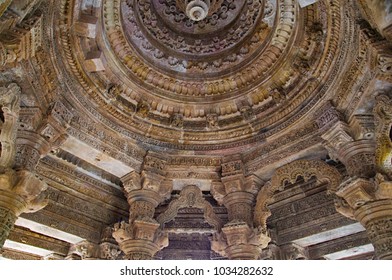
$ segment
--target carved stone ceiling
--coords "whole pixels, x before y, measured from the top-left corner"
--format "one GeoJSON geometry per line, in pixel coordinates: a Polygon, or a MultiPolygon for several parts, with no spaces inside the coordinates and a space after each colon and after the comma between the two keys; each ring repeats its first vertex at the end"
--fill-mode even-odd
{"type": "MultiPolygon", "coordinates": [[[[352,38],[349,32],[346,37],[341,36],[342,28],[350,29],[350,22],[341,23],[341,8],[325,0],[306,9],[300,9],[295,0],[212,1],[208,14],[203,20],[195,21],[187,16],[183,1],[108,1],[102,0],[102,7],[96,7],[98,1],[87,1],[80,3],[66,1],[54,11],[52,20],[63,27],[54,30],[54,64],[70,90],[62,94],[64,99],[78,106],[94,119],[99,120],[125,136],[141,142],[153,149],[166,148],[195,151],[217,150],[221,153],[232,148],[243,149],[254,143],[281,132],[307,116],[322,100],[330,98],[328,94],[343,60],[337,58],[346,56],[349,49],[341,49],[337,47],[352,38]]],[[[82,116],[74,121],[84,127],[82,116]]]]}
{"type": "MultiPolygon", "coordinates": [[[[372,111],[375,96],[392,88],[391,56],[379,50],[392,33],[382,32],[388,21],[379,24],[377,8],[362,10],[371,0],[333,0],[305,1],[289,0],[39,0],[24,1],[0,1],[0,87],[15,81],[22,89],[19,134],[36,131],[50,140],[50,129],[39,131],[41,121],[50,115],[61,119],[66,140],[53,143],[51,151],[40,159],[35,172],[48,182],[48,206],[36,213],[21,215],[6,244],[3,257],[38,259],[53,251],[59,258],[72,255],[87,258],[75,244],[85,240],[97,244],[115,243],[109,229],[115,223],[129,218],[129,206],[123,194],[123,177],[135,171],[149,183],[162,175],[160,183],[172,196],[157,207],[154,218],[166,211],[169,204],[183,188],[190,185],[197,186],[222,221],[228,221],[228,211],[224,205],[219,205],[211,192],[213,186],[222,186],[222,177],[238,176],[242,178],[257,178],[257,183],[268,181],[277,168],[294,160],[306,158],[330,160],[322,135],[331,121],[346,121],[358,139],[375,137],[372,111]],[[26,31],[33,21],[40,35],[15,39],[26,31]],[[28,42],[26,48],[12,52],[3,47],[11,45],[14,51],[18,41],[28,42]],[[143,177],[147,171],[158,169],[159,176],[143,177]],[[27,246],[39,247],[45,251],[38,251],[27,246]]],[[[277,194],[271,206],[271,216],[267,223],[274,241],[299,255],[314,258],[372,258],[373,249],[361,225],[338,214],[325,186],[312,181],[305,183],[300,180],[277,194]]],[[[202,210],[190,207],[179,209],[177,218],[167,223],[171,245],[159,253],[157,258],[193,258],[192,251],[196,250],[199,258],[221,259],[209,249],[214,228],[205,221],[202,210]],[[183,248],[180,256],[174,256],[179,248],[183,248]]],[[[123,257],[112,250],[117,258],[123,257]]],[[[268,254],[274,251],[273,243],[268,254]]]]}

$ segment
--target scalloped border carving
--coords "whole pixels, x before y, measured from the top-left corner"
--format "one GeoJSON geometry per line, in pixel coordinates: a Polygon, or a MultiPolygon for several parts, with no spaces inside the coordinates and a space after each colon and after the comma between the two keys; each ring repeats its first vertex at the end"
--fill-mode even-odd
{"type": "Polygon", "coordinates": [[[271,212],[268,207],[268,204],[272,202],[273,195],[278,191],[284,190],[286,183],[294,184],[300,176],[306,181],[310,180],[312,177],[316,177],[320,181],[328,183],[328,190],[331,192],[335,192],[338,188],[342,180],[342,176],[337,169],[320,160],[297,160],[281,167],[276,170],[270,181],[263,186],[258,194],[256,203],[254,219],[255,225],[260,226],[265,229],[267,228],[266,221],[271,214],[271,212]]]}

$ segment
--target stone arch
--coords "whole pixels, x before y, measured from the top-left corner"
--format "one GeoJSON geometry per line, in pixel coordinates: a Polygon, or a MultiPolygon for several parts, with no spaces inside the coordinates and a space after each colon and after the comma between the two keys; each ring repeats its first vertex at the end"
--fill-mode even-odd
{"type": "Polygon", "coordinates": [[[266,220],[271,214],[268,205],[272,200],[274,193],[285,188],[286,184],[290,183],[292,184],[296,182],[299,177],[302,177],[306,182],[315,176],[320,181],[328,183],[328,190],[331,192],[335,192],[340,184],[342,179],[341,175],[337,169],[320,160],[297,160],[281,167],[276,170],[270,181],[263,186],[258,194],[257,199],[254,218],[255,225],[264,228],[266,231],[266,220]]]}
{"type": "Polygon", "coordinates": [[[206,221],[218,231],[222,228],[222,222],[218,216],[214,213],[213,208],[210,203],[203,198],[201,190],[197,186],[193,185],[189,185],[184,188],[180,193],[180,197],[170,203],[166,211],[161,214],[157,217],[157,221],[162,225],[174,219],[177,215],[179,210],[182,208],[190,207],[195,208],[202,209],[204,213],[204,217],[206,221]]]}

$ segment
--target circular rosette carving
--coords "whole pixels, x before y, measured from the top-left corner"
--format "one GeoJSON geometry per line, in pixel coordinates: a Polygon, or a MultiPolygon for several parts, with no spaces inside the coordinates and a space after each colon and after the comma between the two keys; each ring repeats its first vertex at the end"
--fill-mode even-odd
{"type": "Polygon", "coordinates": [[[230,0],[218,1],[186,1],[186,6],[178,3],[183,1],[172,1],[147,0],[145,1],[126,1],[121,4],[121,11],[124,29],[128,42],[153,65],[166,73],[195,78],[194,73],[200,74],[205,73],[219,75],[224,70],[244,62],[244,58],[249,56],[258,49],[249,45],[261,45],[264,40],[258,40],[257,36],[260,26],[265,26],[261,21],[264,11],[264,0],[250,1],[241,0],[235,1],[230,0]],[[245,39],[254,36],[251,43],[245,39]]]}

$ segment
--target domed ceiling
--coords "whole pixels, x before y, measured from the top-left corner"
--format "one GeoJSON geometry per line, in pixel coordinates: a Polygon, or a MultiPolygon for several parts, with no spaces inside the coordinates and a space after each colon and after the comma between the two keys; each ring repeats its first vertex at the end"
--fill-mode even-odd
{"type": "MultiPolygon", "coordinates": [[[[139,211],[150,220],[155,219],[169,236],[169,245],[156,257],[164,259],[219,259],[223,240],[211,244],[213,235],[243,220],[255,231],[262,227],[272,242],[259,258],[274,259],[310,258],[315,259],[372,258],[379,241],[371,242],[360,220],[353,220],[346,185],[341,189],[329,189],[327,176],[319,179],[321,163],[328,170],[339,169],[339,180],[365,176],[370,186],[389,186],[383,181],[391,178],[391,149],[392,21],[390,1],[361,0],[53,0],[0,0],[0,93],[21,99],[11,119],[7,111],[0,110],[1,145],[12,143],[9,168],[27,170],[47,183],[48,206],[38,212],[21,214],[9,236],[4,252],[14,258],[53,258],[48,253],[54,252],[61,258],[123,258],[112,233],[119,221],[131,221],[139,211]],[[215,220],[204,215],[211,208],[221,221],[217,227],[207,222],[215,220]],[[85,255],[85,241],[91,242],[94,255],[85,255]],[[115,256],[104,255],[96,256],[98,243],[104,254],[110,250],[115,256]],[[49,250],[30,252],[26,244],[49,250]],[[202,208],[193,207],[195,195],[202,203],[202,208]]],[[[366,198],[379,195],[366,187],[366,198]]]]}
{"type": "MultiPolygon", "coordinates": [[[[102,9],[93,0],[77,4],[65,1],[52,16],[53,23],[59,22],[59,28],[54,31],[54,38],[61,38],[54,47],[57,70],[67,85],[68,90],[64,97],[70,103],[87,111],[92,119],[96,119],[120,133],[152,147],[196,151],[242,149],[273,135],[298,122],[309,114],[323,99],[327,99],[330,87],[336,77],[348,49],[341,49],[341,44],[351,40],[350,22],[344,19],[342,8],[333,1],[322,1],[306,8],[301,8],[295,0],[255,0],[184,1],[176,0],[110,1],[102,0],[102,9]]],[[[354,12],[347,9],[346,13],[354,12]]]]}

